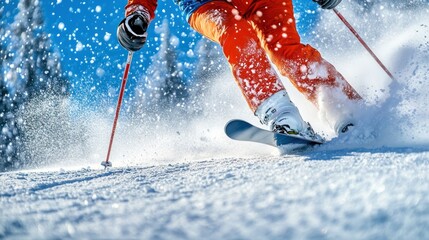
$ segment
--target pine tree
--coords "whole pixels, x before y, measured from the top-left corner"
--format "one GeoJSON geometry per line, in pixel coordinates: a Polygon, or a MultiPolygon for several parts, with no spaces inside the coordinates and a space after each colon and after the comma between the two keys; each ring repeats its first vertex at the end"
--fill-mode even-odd
{"type": "Polygon", "coordinates": [[[205,97],[208,91],[212,86],[213,82],[213,78],[221,73],[228,71],[228,66],[224,56],[219,45],[203,37],[196,45],[195,52],[197,57],[197,61],[193,70],[192,81],[192,87],[190,87],[190,91],[191,95],[190,100],[190,111],[195,113],[199,113],[203,110],[205,97]]]}
{"type": "Polygon", "coordinates": [[[220,46],[216,43],[205,38],[203,38],[197,43],[196,47],[197,59],[198,59],[193,76],[193,80],[198,82],[202,81],[206,81],[209,79],[219,75],[221,72],[227,71],[228,67],[226,63],[226,60],[223,54],[220,46]]]}
{"type": "Polygon", "coordinates": [[[44,31],[44,21],[40,4],[40,0],[20,0],[18,4],[18,12],[10,28],[11,35],[8,41],[6,63],[3,70],[6,74],[5,80],[6,90],[2,89],[3,102],[7,103],[6,109],[1,109],[6,112],[7,130],[7,138],[3,138],[5,149],[4,153],[8,154],[8,160],[9,168],[17,168],[34,160],[38,153],[36,143],[45,141],[47,147],[62,149],[54,132],[62,134],[65,139],[67,135],[67,111],[65,101],[69,94],[69,85],[67,79],[62,75],[59,54],[51,49],[51,43],[49,37],[44,31]]]}
{"type": "Polygon", "coordinates": [[[69,93],[69,83],[67,79],[63,76],[61,67],[60,56],[59,52],[51,49],[51,41],[45,32],[42,32],[38,38],[35,44],[38,48],[36,54],[38,57],[37,62],[37,68],[40,71],[38,75],[42,76],[43,80],[47,85],[43,88],[45,92],[47,91],[51,94],[58,96],[67,96],[69,93]]]}
{"type": "Polygon", "coordinates": [[[14,97],[9,86],[8,85],[5,78],[7,57],[8,55],[6,45],[9,35],[7,30],[6,32],[6,26],[4,16],[4,7],[0,7],[0,12],[0,81],[0,172],[11,168],[18,157],[17,148],[19,134],[18,133],[17,125],[15,119],[15,114],[16,106],[14,103],[14,97]]]}
{"type": "Polygon", "coordinates": [[[48,93],[52,94],[67,95],[68,89],[68,81],[62,76],[60,68],[59,58],[57,53],[53,52],[50,48],[51,43],[47,35],[43,30],[44,21],[39,0],[20,0],[18,7],[19,11],[14,20],[12,27],[13,36],[11,40],[10,51],[12,54],[13,61],[10,65],[12,75],[10,81],[14,82],[16,91],[20,93],[21,101],[25,102],[26,99],[48,93]]]}
{"type": "Polygon", "coordinates": [[[15,119],[15,112],[14,114],[15,106],[13,100],[10,94],[6,83],[4,79],[0,78],[0,140],[0,172],[11,168],[17,161],[18,157],[17,146],[19,143],[18,138],[19,134],[17,126],[15,119]]]}
{"type": "Polygon", "coordinates": [[[178,53],[176,49],[176,38],[171,35],[168,25],[168,21],[166,19],[159,29],[161,33],[160,38],[161,42],[158,53],[151,58],[151,65],[147,70],[147,74],[138,88],[138,99],[137,101],[138,105],[145,105],[148,107],[144,110],[147,110],[158,113],[168,111],[172,112],[177,110],[184,109],[189,95],[188,93],[187,84],[184,79],[180,64],[178,62],[178,53]]]}
{"type": "Polygon", "coordinates": [[[6,48],[4,44],[5,42],[5,26],[3,16],[4,10],[4,6],[0,8],[0,72],[1,70],[0,78],[0,172],[7,168],[9,164],[8,149],[9,142],[11,142],[10,137],[10,132],[8,123],[9,95],[9,91],[6,83],[4,77],[4,69],[3,65],[6,58],[6,48]]]}

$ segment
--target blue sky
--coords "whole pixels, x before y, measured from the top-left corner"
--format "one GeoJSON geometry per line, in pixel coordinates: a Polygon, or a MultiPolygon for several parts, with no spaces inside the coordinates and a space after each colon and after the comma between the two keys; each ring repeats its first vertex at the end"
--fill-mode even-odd
{"type": "MultiPolygon", "coordinates": [[[[122,66],[126,59],[127,52],[118,45],[116,37],[116,29],[118,24],[124,16],[124,7],[127,1],[123,0],[101,1],[55,0],[53,1],[42,1],[42,5],[45,19],[45,30],[52,35],[53,46],[61,52],[63,69],[72,83],[73,95],[76,99],[92,102],[101,97],[106,97],[108,92],[117,92],[123,72],[122,66]]],[[[157,34],[154,30],[155,26],[159,26],[165,18],[169,20],[171,32],[180,39],[179,49],[182,53],[179,60],[191,63],[197,60],[185,55],[188,51],[193,49],[197,41],[202,38],[199,34],[191,30],[172,0],[160,0],[156,18],[150,27],[148,41],[145,47],[134,55],[133,63],[131,68],[128,89],[132,89],[136,82],[143,77],[145,70],[150,63],[150,58],[157,50],[159,44],[156,40],[157,34]]],[[[298,17],[298,28],[305,42],[307,33],[318,18],[317,4],[309,0],[305,1],[295,0],[295,12],[298,17]]],[[[14,14],[18,0],[5,0],[6,8],[14,14]]],[[[12,21],[11,17],[8,22],[12,21]]]]}

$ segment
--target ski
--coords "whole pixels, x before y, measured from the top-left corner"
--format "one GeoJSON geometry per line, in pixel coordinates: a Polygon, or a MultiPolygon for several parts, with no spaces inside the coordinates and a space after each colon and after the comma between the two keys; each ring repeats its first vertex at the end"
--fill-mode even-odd
{"type": "Polygon", "coordinates": [[[266,130],[255,126],[243,120],[235,119],[228,122],[225,127],[225,134],[230,138],[234,140],[243,141],[253,142],[258,143],[269,145],[274,147],[295,146],[300,146],[298,147],[316,145],[325,143],[324,142],[323,138],[316,134],[312,137],[306,137],[299,135],[288,135],[266,130]]]}

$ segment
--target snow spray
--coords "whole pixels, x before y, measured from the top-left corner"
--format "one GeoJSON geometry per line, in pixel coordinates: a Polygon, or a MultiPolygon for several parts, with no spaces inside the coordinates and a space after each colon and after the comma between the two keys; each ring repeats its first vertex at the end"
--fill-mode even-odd
{"type": "Polygon", "coordinates": [[[345,18],[338,10],[334,8],[333,10],[335,13],[340,19],[356,37],[358,40],[365,48],[380,66],[392,80],[394,80],[394,76],[393,75],[381,61],[375,54],[371,49],[361,37],[358,33],[345,18]]]}

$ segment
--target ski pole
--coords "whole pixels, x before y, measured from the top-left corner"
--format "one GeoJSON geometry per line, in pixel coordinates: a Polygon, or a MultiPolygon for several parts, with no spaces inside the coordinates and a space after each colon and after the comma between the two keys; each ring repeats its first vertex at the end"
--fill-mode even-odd
{"type": "Polygon", "coordinates": [[[101,165],[105,167],[105,169],[112,166],[111,162],[109,162],[110,155],[112,147],[114,137],[116,129],[117,123],[119,117],[119,113],[121,108],[123,97],[128,76],[130,67],[132,61],[133,53],[132,51],[129,51],[125,69],[122,81],[120,92],[118,99],[115,116],[111,133],[111,135],[108,150],[106,160],[101,163],[101,165]]]}
{"type": "Polygon", "coordinates": [[[340,19],[349,29],[355,36],[359,41],[366,49],[375,60],[386,73],[392,80],[395,80],[394,76],[380,60],[366,43],[357,32],[345,18],[338,10],[334,8],[333,10],[340,19]]]}

